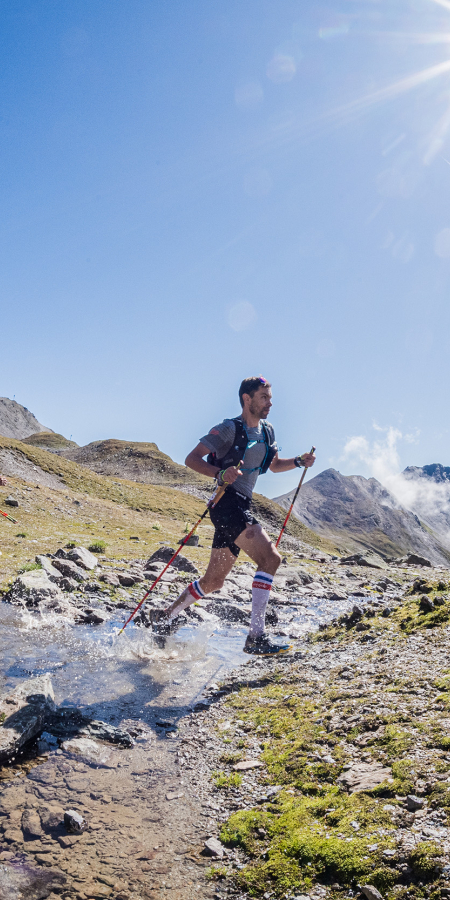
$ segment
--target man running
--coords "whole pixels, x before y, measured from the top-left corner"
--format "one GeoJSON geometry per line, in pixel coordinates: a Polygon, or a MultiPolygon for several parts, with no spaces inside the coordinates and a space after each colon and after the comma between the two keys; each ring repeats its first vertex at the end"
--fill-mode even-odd
{"type": "Polygon", "coordinates": [[[160,630],[192,603],[204,598],[207,594],[221,589],[238,556],[241,549],[256,563],[257,569],[252,586],[252,608],[250,628],[243,652],[259,655],[276,655],[289,649],[289,645],[274,644],[265,633],[265,614],[273,579],[281,560],[281,556],[267,534],[250,511],[252,493],[258,476],[269,469],[274,472],[285,472],[298,467],[311,467],[316,459],[310,452],[290,459],[279,459],[273,427],[265,420],[272,405],[271,384],[260,375],[243,379],[238,393],[243,413],[234,419],[227,419],[213,428],[187,456],[186,465],[198,473],[214,478],[219,485],[226,484],[228,488],[217,504],[209,510],[215,530],[210,561],[204,576],[190,584],[166,610],[154,610],[149,613],[154,630],[160,630]]]}

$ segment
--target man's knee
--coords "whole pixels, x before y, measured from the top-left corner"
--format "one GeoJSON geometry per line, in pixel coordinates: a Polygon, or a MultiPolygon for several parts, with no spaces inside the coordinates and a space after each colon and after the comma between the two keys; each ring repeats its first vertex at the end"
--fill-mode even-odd
{"type": "Polygon", "coordinates": [[[282,558],[280,554],[273,544],[271,543],[268,549],[268,560],[273,568],[275,568],[275,572],[277,570],[281,562],[282,558]]]}

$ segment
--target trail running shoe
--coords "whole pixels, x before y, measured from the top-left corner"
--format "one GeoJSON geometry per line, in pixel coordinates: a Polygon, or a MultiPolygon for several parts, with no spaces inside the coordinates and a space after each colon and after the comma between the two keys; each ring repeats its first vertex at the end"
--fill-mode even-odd
{"type": "Polygon", "coordinates": [[[273,656],[288,652],[291,648],[290,644],[279,645],[272,642],[265,634],[256,638],[247,637],[245,645],[243,649],[245,653],[264,656],[273,656]]]}
{"type": "Polygon", "coordinates": [[[148,618],[153,631],[158,634],[169,634],[171,630],[172,621],[169,619],[164,610],[160,609],[150,609],[148,613],[148,618]]]}

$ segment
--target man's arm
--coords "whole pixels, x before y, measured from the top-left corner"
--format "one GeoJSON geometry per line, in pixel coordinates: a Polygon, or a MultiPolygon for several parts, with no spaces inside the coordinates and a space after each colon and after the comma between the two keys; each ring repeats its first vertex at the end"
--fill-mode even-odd
{"type": "Polygon", "coordinates": [[[301,466],[308,468],[314,464],[315,460],[314,454],[308,453],[304,453],[301,457],[297,457],[288,459],[280,459],[277,452],[269,468],[273,472],[279,473],[289,471],[297,467],[295,460],[301,460],[301,466]]]}
{"type": "MultiPolygon", "coordinates": [[[[209,463],[203,458],[209,454],[210,450],[201,442],[186,456],[185,465],[202,475],[214,478],[218,475],[220,470],[218,466],[213,465],[209,463]]],[[[235,467],[228,467],[223,474],[223,481],[232,484],[242,473],[235,467]]]]}

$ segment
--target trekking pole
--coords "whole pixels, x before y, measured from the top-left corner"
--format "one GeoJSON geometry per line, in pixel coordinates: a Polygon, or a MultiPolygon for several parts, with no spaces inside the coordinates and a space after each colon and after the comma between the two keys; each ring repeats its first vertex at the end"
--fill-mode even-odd
{"type": "MultiPolygon", "coordinates": [[[[201,522],[205,517],[211,508],[215,507],[224,494],[228,484],[227,482],[219,487],[210,499],[204,511],[191,530],[180,543],[178,548],[160,573],[156,578],[142,599],[130,615],[118,633],[117,637],[122,633],[133,618],[174,560],[189,539],[194,533],[201,522]]],[[[241,460],[237,468],[243,464],[241,460]]]]}
{"type": "MultiPolygon", "coordinates": [[[[276,542],[275,547],[278,547],[279,544],[284,531],[286,527],[294,506],[307,471],[307,467],[305,466],[302,474],[297,488],[285,519],[276,542]]],[[[316,448],[313,446],[310,451],[312,455],[316,448]]]]}
{"type": "Polygon", "coordinates": [[[15,524],[18,524],[16,520],[11,516],[7,513],[6,513],[1,510],[0,509],[0,513],[8,520],[15,524]]]}

